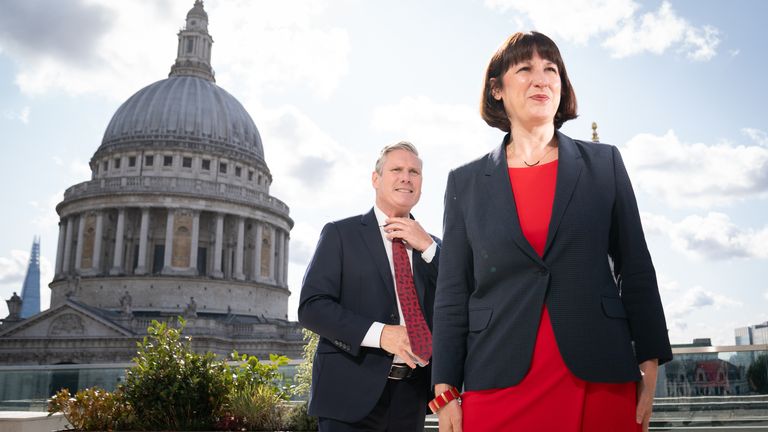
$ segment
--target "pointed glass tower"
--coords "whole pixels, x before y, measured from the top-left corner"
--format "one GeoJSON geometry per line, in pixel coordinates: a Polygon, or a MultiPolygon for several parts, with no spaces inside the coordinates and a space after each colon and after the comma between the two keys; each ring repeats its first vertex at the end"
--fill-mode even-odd
{"type": "Polygon", "coordinates": [[[24,282],[21,295],[22,303],[22,307],[20,317],[24,319],[39,313],[41,311],[40,300],[40,240],[38,236],[33,241],[28,268],[24,282]]]}

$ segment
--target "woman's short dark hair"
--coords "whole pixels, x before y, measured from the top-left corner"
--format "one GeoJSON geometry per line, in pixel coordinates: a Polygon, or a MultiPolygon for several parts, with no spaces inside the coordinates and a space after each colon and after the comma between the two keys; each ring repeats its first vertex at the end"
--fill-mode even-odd
{"type": "Polygon", "coordinates": [[[502,77],[511,66],[523,61],[530,60],[536,51],[541,58],[551,61],[557,65],[561,81],[561,100],[554,119],[555,128],[559,129],[564,122],[577,117],[577,105],[575,93],[569,80],[565,66],[556,44],[548,37],[541,33],[533,31],[527,33],[517,32],[510,36],[499,48],[492,57],[486,70],[480,110],[482,118],[491,126],[510,133],[511,125],[502,101],[494,98],[492,93],[494,80],[500,86],[502,77]]]}

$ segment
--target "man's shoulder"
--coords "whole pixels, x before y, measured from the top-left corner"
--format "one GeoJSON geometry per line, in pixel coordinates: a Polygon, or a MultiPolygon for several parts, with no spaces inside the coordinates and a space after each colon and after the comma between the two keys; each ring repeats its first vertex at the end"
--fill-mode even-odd
{"type": "Polygon", "coordinates": [[[332,221],[326,224],[326,228],[333,227],[339,230],[345,230],[360,227],[363,223],[364,218],[368,217],[368,213],[363,213],[332,221]]]}

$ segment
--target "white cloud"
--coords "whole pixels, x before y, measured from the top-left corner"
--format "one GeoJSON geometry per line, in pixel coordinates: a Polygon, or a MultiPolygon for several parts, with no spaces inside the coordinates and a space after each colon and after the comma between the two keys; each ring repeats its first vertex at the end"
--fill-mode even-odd
{"type": "Polygon", "coordinates": [[[673,248],[684,253],[693,258],[703,258],[714,260],[737,258],[754,258],[763,259],[768,258],[768,225],[758,230],[742,228],[733,223],[727,215],[715,212],[710,212],[704,217],[696,215],[689,216],[678,222],[674,222],[663,216],[649,213],[642,213],[643,226],[648,234],[664,235],[669,237],[673,248]]]}
{"type": "Polygon", "coordinates": [[[663,2],[657,11],[639,14],[640,6],[632,0],[611,1],[607,0],[554,0],[533,2],[524,0],[485,0],[486,7],[504,12],[510,11],[517,14],[513,19],[518,23],[517,28],[522,28],[522,24],[527,21],[533,29],[540,31],[557,39],[562,39],[579,44],[587,44],[591,38],[602,39],[602,46],[609,50],[614,57],[621,58],[648,52],[659,55],[675,47],[691,60],[700,61],[708,60],[715,56],[720,41],[718,28],[707,25],[697,27],[678,15],[667,1],[663,2]]]}
{"type": "MultiPolygon", "coordinates": [[[[330,95],[347,72],[350,46],[346,30],[322,25],[327,1],[299,0],[292,2],[252,2],[241,0],[206,4],[210,22],[209,30],[215,40],[212,52],[213,68],[224,73],[216,76],[225,87],[233,83],[256,92],[277,88],[300,87],[321,98],[330,95]]],[[[176,33],[182,25],[192,2],[157,2],[153,0],[138,0],[130,2],[116,2],[108,0],[93,0],[100,12],[110,17],[108,25],[93,37],[92,45],[85,54],[89,61],[74,61],[64,54],[75,48],[61,48],[63,53],[43,54],[23,49],[13,49],[15,38],[22,38],[19,34],[4,35],[9,47],[8,54],[18,65],[17,84],[27,95],[59,91],[74,94],[91,93],[122,101],[138,89],[166,76],[175,58],[177,42],[176,33]]],[[[93,19],[87,12],[71,18],[88,22],[93,19]]],[[[38,8],[45,9],[47,5],[39,3],[38,8]]]]}
{"type": "Polygon", "coordinates": [[[31,111],[30,106],[26,106],[21,109],[17,111],[11,110],[7,110],[2,114],[6,119],[14,121],[19,121],[23,124],[28,124],[31,111]]]}
{"type": "Polygon", "coordinates": [[[494,140],[494,130],[490,128],[479,118],[476,107],[457,104],[447,104],[436,102],[425,96],[408,96],[393,104],[380,106],[373,110],[372,127],[377,131],[395,134],[414,143],[419,150],[422,160],[426,161],[425,172],[443,172],[483,155],[489,151],[488,144],[501,141],[501,133],[498,140],[494,140]]]}
{"type": "Polygon", "coordinates": [[[743,128],[741,133],[743,133],[755,142],[755,143],[768,148],[768,134],[764,131],[754,128],[743,128]]]}
{"type": "Polygon", "coordinates": [[[735,309],[743,306],[742,302],[724,295],[708,290],[700,286],[685,288],[680,287],[677,281],[667,279],[664,275],[659,275],[659,287],[669,331],[671,343],[689,343],[695,338],[703,337],[712,338],[714,344],[733,344],[733,338],[732,330],[736,324],[721,323],[717,327],[713,327],[696,315],[710,314],[728,309],[735,309]]]}
{"type": "Polygon", "coordinates": [[[23,282],[29,257],[29,253],[21,250],[10,250],[10,258],[4,257],[0,257],[0,284],[17,283],[23,282]]]}
{"type": "Polygon", "coordinates": [[[614,57],[621,58],[648,52],[659,55],[664,53],[673,46],[678,45],[680,51],[684,52],[690,59],[699,61],[711,59],[716,53],[716,49],[719,43],[718,30],[712,26],[694,27],[683,18],[679,17],[668,2],[664,2],[656,13],[644,13],[641,17],[628,20],[621,26],[619,31],[605,40],[603,46],[611,50],[614,57]]]}
{"type": "MultiPolygon", "coordinates": [[[[5,300],[9,299],[14,291],[20,296],[29,263],[29,251],[15,250],[10,250],[10,257],[0,257],[0,318],[6,317],[8,313],[7,306],[5,300]]],[[[44,256],[40,256],[40,286],[41,310],[47,309],[50,303],[50,291],[46,286],[54,278],[54,268],[50,260],[44,256]]]]}
{"type": "Polygon", "coordinates": [[[760,198],[768,196],[768,148],[760,146],[738,145],[723,143],[710,145],[701,143],[690,144],[680,141],[672,129],[662,136],[650,134],[638,134],[621,147],[622,155],[631,177],[636,188],[647,192],[651,195],[664,199],[669,206],[682,207],[690,206],[706,208],[726,205],[752,198],[760,198]]]}
{"type": "Polygon", "coordinates": [[[632,0],[561,0],[539,1],[517,0],[485,0],[486,6],[503,12],[512,11],[527,17],[534,29],[540,31],[557,39],[561,38],[581,44],[587,43],[589,39],[606,32],[614,31],[619,23],[632,17],[639,6],[632,0]]]}

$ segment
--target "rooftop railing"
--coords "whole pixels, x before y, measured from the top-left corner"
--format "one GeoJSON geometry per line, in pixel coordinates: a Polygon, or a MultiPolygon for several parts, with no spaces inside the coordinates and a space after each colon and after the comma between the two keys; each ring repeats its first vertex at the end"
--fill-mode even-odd
{"type": "MultiPolygon", "coordinates": [[[[768,345],[689,347],[673,349],[675,359],[659,368],[651,431],[722,431],[768,430],[768,345]]],[[[126,370],[132,364],[102,364],[98,365],[62,365],[0,366],[0,410],[29,411],[45,411],[46,399],[64,386],[73,391],[98,385],[105,390],[114,390],[124,379],[126,370]]],[[[299,361],[294,361],[280,369],[291,383],[299,361]]],[[[426,430],[437,431],[436,417],[428,416],[426,430]]]]}

